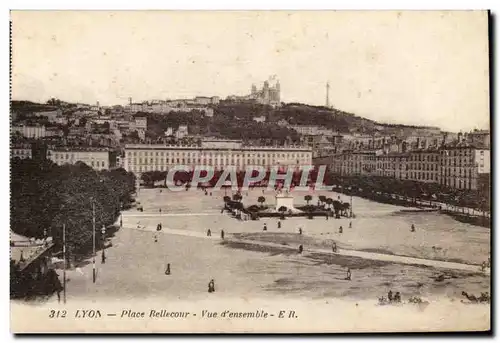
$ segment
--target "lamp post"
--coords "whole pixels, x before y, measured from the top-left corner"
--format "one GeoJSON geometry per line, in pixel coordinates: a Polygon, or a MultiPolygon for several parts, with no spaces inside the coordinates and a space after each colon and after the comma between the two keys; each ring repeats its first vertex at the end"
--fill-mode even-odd
{"type": "Polygon", "coordinates": [[[92,200],[92,205],[93,225],[93,261],[92,259],[93,267],[93,283],[97,282],[96,281],[96,263],[95,259],[96,253],[95,231],[96,233],[95,224],[95,203],[93,199],[92,200]]]}
{"type": "Polygon", "coordinates": [[[66,256],[66,227],[64,223],[63,225],[63,303],[66,304],[66,265],[67,261],[66,256]]]}
{"type": "Polygon", "coordinates": [[[104,264],[105,264],[106,257],[105,256],[105,239],[106,229],[104,225],[103,226],[101,231],[103,244],[102,252],[102,256],[101,263],[104,264]]]}
{"type": "Polygon", "coordinates": [[[120,228],[123,228],[122,218],[123,204],[124,203],[120,202],[120,228]]]}

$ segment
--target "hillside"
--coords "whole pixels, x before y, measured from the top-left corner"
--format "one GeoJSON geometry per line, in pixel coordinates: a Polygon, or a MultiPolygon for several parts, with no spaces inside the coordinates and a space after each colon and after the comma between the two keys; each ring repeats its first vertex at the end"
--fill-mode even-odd
{"type": "MultiPolygon", "coordinates": [[[[279,108],[272,108],[271,106],[251,103],[234,103],[223,101],[218,105],[213,106],[214,116],[210,118],[195,109],[188,112],[172,112],[163,114],[155,113],[136,113],[135,116],[148,116],[148,136],[153,139],[164,136],[164,132],[170,127],[176,128],[180,125],[188,125],[190,134],[214,136],[224,138],[250,140],[257,140],[262,139],[264,144],[269,140],[278,144],[299,142],[300,138],[296,131],[282,125],[284,120],[291,125],[311,125],[324,127],[342,134],[351,133],[371,134],[378,132],[397,135],[421,129],[440,130],[437,128],[433,128],[396,124],[379,123],[342,110],[298,103],[285,104],[279,108]],[[264,117],[266,122],[255,122],[254,117],[264,117]]],[[[64,113],[71,114],[67,107],[72,105],[66,103],[52,104],[40,104],[27,101],[11,101],[11,109],[22,115],[35,112],[55,110],[64,106],[64,113]]]]}

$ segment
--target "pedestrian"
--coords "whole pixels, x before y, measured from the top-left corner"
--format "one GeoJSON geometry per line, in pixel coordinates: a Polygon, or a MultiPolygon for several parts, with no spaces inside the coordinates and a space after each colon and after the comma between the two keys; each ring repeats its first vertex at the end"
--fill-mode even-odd
{"type": "Polygon", "coordinates": [[[329,216],[327,212],[326,217],[327,222],[329,220],[329,216]]]}
{"type": "Polygon", "coordinates": [[[210,237],[211,235],[211,231],[209,228],[207,231],[207,236],[210,237]]]}
{"type": "Polygon", "coordinates": [[[160,214],[162,211],[162,209],[160,207],[159,210],[160,214]]]}
{"type": "Polygon", "coordinates": [[[336,242],[333,242],[332,247],[332,252],[335,253],[337,252],[337,247],[336,242]]]}
{"type": "Polygon", "coordinates": [[[413,223],[411,226],[411,232],[415,232],[415,227],[413,223]]]}
{"type": "Polygon", "coordinates": [[[221,209],[221,215],[224,211],[224,208],[221,209]]]}
{"type": "Polygon", "coordinates": [[[168,262],[167,267],[165,271],[165,275],[170,275],[171,273],[170,266],[170,262],[169,264],[168,262]]]}
{"type": "Polygon", "coordinates": [[[352,222],[349,222],[349,228],[352,228],[352,222]]]}
{"type": "Polygon", "coordinates": [[[158,242],[158,238],[155,234],[154,238],[154,242],[157,243],[158,242]]]}
{"type": "Polygon", "coordinates": [[[213,279],[211,280],[210,281],[208,285],[208,292],[211,293],[215,292],[215,284],[213,279]]]}
{"type": "Polygon", "coordinates": [[[346,277],[345,279],[350,281],[351,279],[351,272],[350,268],[347,268],[346,277]]]}
{"type": "Polygon", "coordinates": [[[298,251],[300,255],[303,251],[303,245],[299,245],[298,251]]]}
{"type": "Polygon", "coordinates": [[[59,281],[59,276],[55,270],[51,268],[48,272],[47,277],[49,281],[50,289],[52,291],[56,292],[58,298],[58,302],[60,302],[60,294],[63,289],[63,287],[60,280],[59,281]]]}
{"type": "Polygon", "coordinates": [[[267,231],[267,226],[265,222],[263,229],[263,231],[267,231]]]}
{"type": "Polygon", "coordinates": [[[224,234],[225,236],[224,230],[221,230],[221,239],[225,240],[224,239],[224,234]]]}
{"type": "Polygon", "coordinates": [[[303,232],[301,227],[299,227],[299,235],[302,235],[303,232]]]}
{"type": "Polygon", "coordinates": [[[343,229],[341,225],[339,228],[339,233],[342,234],[343,233],[343,229]]]}
{"type": "Polygon", "coordinates": [[[279,220],[277,225],[279,230],[281,227],[281,221],[279,220]]]}
{"type": "Polygon", "coordinates": [[[391,289],[388,293],[388,299],[391,303],[393,299],[393,293],[391,289]]]}

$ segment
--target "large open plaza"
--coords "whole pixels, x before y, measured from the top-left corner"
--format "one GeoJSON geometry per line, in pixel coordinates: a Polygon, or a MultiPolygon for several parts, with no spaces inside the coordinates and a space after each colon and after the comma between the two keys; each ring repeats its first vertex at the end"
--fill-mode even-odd
{"type": "MultiPolygon", "coordinates": [[[[97,255],[97,282],[92,284],[92,264],[89,260],[68,272],[67,301],[90,298],[123,299],[154,296],[169,299],[185,300],[212,297],[236,297],[243,294],[258,298],[281,296],[289,298],[373,300],[373,304],[390,290],[402,292],[403,300],[416,295],[428,300],[441,300],[460,301],[462,290],[475,294],[489,291],[490,275],[480,271],[479,264],[489,258],[489,229],[459,223],[450,217],[436,213],[411,213],[406,209],[356,198],[352,199],[355,218],[329,219],[318,217],[312,220],[304,218],[291,218],[284,220],[278,229],[278,218],[262,218],[256,221],[239,221],[226,212],[222,213],[224,191],[208,190],[207,196],[200,190],[173,192],[164,188],[140,189],[137,200],[143,211],[133,208],[124,212],[122,218],[123,227],[110,239],[112,246],[106,250],[106,264],[101,263],[101,250],[97,255]],[[400,255],[440,261],[453,261],[471,267],[466,270],[460,270],[325,253],[314,253],[318,249],[327,248],[334,240],[340,249],[388,255],[400,255]],[[207,285],[212,278],[215,282],[216,292],[212,294],[207,293],[207,285]],[[345,280],[347,267],[352,271],[352,281],[345,280]],[[304,244],[304,254],[299,254],[295,248],[300,244],[304,244]],[[237,241],[242,238],[256,242],[249,245],[237,241]],[[170,264],[171,275],[165,275],[166,265],[170,264]],[[415,225],[416,232],[410,232],[411,223],[415,225]],[[222,229],[226,233],[223,241],[220,236],[222,229]],[[339,225],[344,227],[343,234],[338,232],[339,225]],[[162,230],[157,232],[157,224],[162,224],[162,230]],[[265,245],[274,240],[278,245],[265,245]],[[297,234],[299,226],[303,231],[302,235],[297,234]],[[268,229],[265,233],[262,229],[265,223],[268,229]],[[207,229],[213,234],[208,238],[207,229]]],[[[246,206],[257,203],[257,198],[263,195],[262,188],[243,192],[243,201],[246,206]]],[[[305,204],[304,195],[308,192],[291,192],[296,204],[305,204]]],[[[274,205],[274,191],[265,191],[266,205],[274,205]]],[[[318,193],[337,198],[338,194],[325,191],[318,193]]],[[[315,203],[318,195],[310,191],[315,203]]],[[[346,196],[340,194],[341,200],[350,201],[346,196]]]]}

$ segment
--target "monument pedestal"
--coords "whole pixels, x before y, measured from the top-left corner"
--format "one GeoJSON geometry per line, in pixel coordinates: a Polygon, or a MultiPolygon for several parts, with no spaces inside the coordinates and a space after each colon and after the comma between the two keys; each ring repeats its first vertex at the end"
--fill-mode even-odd
{"type": "Polygon", "coordinates": [[[276,210],[277,212],[280,207],[284,206],[289,210],[294,209],[293,199],[295,199],[293,197],[287,194],[281,194],[281,193],[276,195],[276,210]]]}

